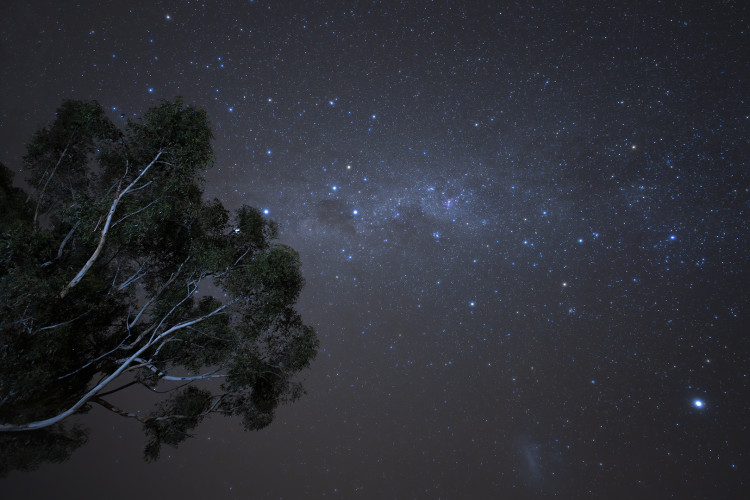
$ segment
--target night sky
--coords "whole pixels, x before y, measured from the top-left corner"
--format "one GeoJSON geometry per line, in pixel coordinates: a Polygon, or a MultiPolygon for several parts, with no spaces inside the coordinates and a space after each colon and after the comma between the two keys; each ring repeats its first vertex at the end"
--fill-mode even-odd
{"type": "Polygon", "coordinates": [[[206,195],[234,209],[247,202],[281,224],[281,240],[300,252],[307,284],[298,309],[320,335],[321,352],[305,375],[306,397],[280,409],[272,426],[246,434],[238,421],[215,417],[196,429],[196,438],[165,452],[157,464],[143,463],[141,425],[98,408],[77,419],[91,428],[89,444],[75,452],[71,460],[0,480],[2,498],[167,498],[672,498],[740,498],[750,494],[750,144],[750,10],[743,1],[665,2],[637,0],[611,2],[295,1],[81,1],[3,0],[0,15],[0,161],[17,172],[30,134],[54,119],[55,109],[67,98],[98,100],[120,126],[162,99],[178,97],[207,111],[215,133],[216,166],[206,174],[206,195]]]}

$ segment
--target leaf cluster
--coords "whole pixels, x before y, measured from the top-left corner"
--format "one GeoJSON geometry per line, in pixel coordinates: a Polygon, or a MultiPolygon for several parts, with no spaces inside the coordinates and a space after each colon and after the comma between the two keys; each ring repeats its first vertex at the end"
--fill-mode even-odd
{"type": "Polygon", "coordinates": [[[208,414],[240,415],[248,429],[269,424],[279,403],[294,400],[302,391],[294,377],[312,361],[319,345],[314,330],[305,325],[293,307],[304,284],[296,251],[274,242],[278,227],[256,209],[245,205],[232,214],[217,200],[204,200],[202,173],[213,164],[212,133],[205,112],[178,100],[162,102],[120,131],[96,102],[64,101],[52,124],[33,135],[24,162],[32,190],[28,196],[13,186],[10,171],[0,165],[0,424],[0,429],[29,425],[97,402],[128,417],[135,414],[117,410],[103,399],[103,390],[87,396],[95,385],[124,377],[132,383],[176,389],[178,381],[189,386],[155,407],[143,428],[150,437],[146,458],[155,459],[162,443],[176,444],[208,414]]]}

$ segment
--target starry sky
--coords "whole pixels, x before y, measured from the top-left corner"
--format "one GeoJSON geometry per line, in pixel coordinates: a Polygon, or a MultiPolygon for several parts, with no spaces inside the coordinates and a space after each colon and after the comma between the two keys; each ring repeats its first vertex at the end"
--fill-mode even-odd
{"type": "Polygon", "coordinates": [[[92,429],[90,442],[67,462],[9,476],[0,485],[10,496],[98,498],[116,484],[115,497],[157,496],[228,498],[738,498],[750,492],[750,293],[750,174],[749,170],[750,9],[741,1],[674,2],[637,0],[605,2],[309,1],[93,1],[5,0],[0,9],[0,159],[17,172],[30,134],[51,120],[63,99],[97,99],[119,125],[163,99],[178,97],[207,110],[215,132],[216,166],[206,174],[206,193],[234,209],[247,202],[281,224],[281,240],[300,252],[307,284],[298,308],[320,336],[322,350],[305,377],[308,395],[280,411],[269,429],[244,433],[239,423],[218,417],[198,427],[196,436],[152,465],[142,462],[143,437],[138,424],[95,408],[80,420],[92,429]]]}

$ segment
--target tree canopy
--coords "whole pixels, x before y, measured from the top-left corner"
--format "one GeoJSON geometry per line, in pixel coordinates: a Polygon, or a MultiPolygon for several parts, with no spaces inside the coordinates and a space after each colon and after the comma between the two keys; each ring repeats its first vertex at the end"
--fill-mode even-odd
{"type": "Polygon", "coordinates": [[[80,430],[63,429],[63,419],[96,405],[141,421],[149,440],[145,453],[148,460],[157,459],[162,442],[177,445],[206,415],[217,414],[239,416],[246,429],[259,429],[271,423],[277,405],[296,399],[303,391],[296,377],[314,359],[318,344],[314,329],[304,324],[294,305],[303,286],[299,256],[292,248],[275,242],[278,227],[254,208],[245,205],[232,214],[217,200],[204,200],[201,174],[213,164],[212,133],[205,112],[179,100],[163,101],[119,130],[97,102],[64,101],[52,124],[32,135],[23,167],[29,175],[30,195],[12,186],[12,172],[0,164],[0,432],[5,449],[18,449],[18,436],[44,432],[26,440],[45,442],[56,432],[64,437],[63,451],[86,440],[80,430]],[[111,403],[107,396],[133,384],[170,394],[150,409],[122,409],[111,403]]]}

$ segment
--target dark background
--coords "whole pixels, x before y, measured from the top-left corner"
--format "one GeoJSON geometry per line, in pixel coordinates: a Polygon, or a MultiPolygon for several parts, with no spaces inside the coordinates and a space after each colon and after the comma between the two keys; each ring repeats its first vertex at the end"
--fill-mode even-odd
{"type": "Polygon", "coordinates": [[[97,99],[120,125],[162,99],[184,96],[186,102],[206,109],[214,125],[217,165],[207,174],[206,193],[233,209],[246,202],[263,209],[282,226],[282,240],[300,251],[307,285],[298,308],[319,333],[322,351],[307,374],[305,399],[279,410],[276,422],[259,433],[244,433],[238,421],[216,418],[198,428],[197,436],[150,466],[140,459],[144,440],[137,423],[97,409],[78,419],[91,428],[91,441],[68,461],[0,479],[2,498],[303,498],[741,498],[748,495],[750,423],[748,272],[750,185],[748,166],[750,19],[745,2],[524,2],[80,1],[4,0],[0,10],[0,161],[17,171],[30,133],[51,121],[63,98],[97,99]]]}

